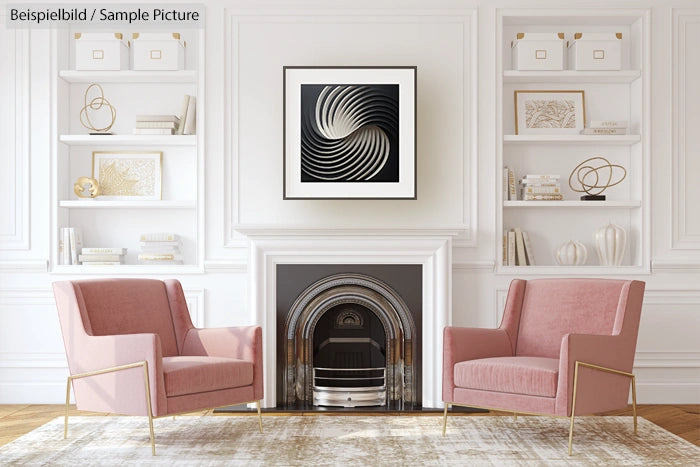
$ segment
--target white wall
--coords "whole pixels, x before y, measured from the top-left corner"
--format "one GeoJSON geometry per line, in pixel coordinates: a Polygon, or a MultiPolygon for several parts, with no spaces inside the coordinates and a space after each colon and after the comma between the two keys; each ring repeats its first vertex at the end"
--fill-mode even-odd
{"type": "MultiPolygon", "coordinates": [[[[633,277],[648,282],[635,366],[640,403],[700,403],[700,211],[694,207],[700,201],[697,127],[700,119],[697,77],[700,73],[697,46],[700,35],[700,10],[693,1],[472,1],[319,1],[255,2],[208,0],[206,4],[206,156],[205,273],[179,276],[202,326],[252,323],[254,314],[248,307],[247,242],[234,228],[240,226],[402,227],[462,226],[467,232],[455,242],[453,257],[453,323],[459,325],[497,326],[510,276],[493,274],[495,251],[495,8],[590,7],[651,8],[652,28],[651,162],[652,274],[633,277]],[[323,65],[418,65],[418,201],[282,201],[281,65],[323,65]]],[[[61,403],[67,370],[49,283],[74,277],[46,273],[50,241],[50,173],[49,160],[51,129],[49,72],[51,60],[50,35],[46,30],[7,30],[0,12],[0,136],[0,196],[3,200],[0,236],[0,403],[61,403]]]]}

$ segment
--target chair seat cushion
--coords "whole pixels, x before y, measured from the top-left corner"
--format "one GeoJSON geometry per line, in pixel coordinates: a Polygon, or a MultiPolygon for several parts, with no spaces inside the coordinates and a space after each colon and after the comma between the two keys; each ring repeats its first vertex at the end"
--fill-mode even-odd
{"type": "Polygon", "coordinates": [[[539,357],[498,357],[466,361],[455,364],[454,369],[454,381],[456,387],[481,390],[548,397],[556,397],[559,363],[558,359],[539,357]]]}
{"type": "Polygon", "coordinates": [[[166,395],[170,397],[253,385],[253,366],[252,362],[229,358],[200,356],[176,356],[174,357],[163,357],[163,366],[166,395]]]}

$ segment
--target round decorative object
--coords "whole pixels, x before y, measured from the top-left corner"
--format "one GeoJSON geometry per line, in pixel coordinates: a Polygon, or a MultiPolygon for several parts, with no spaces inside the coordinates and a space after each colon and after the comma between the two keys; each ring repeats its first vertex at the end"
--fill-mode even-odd
{"type": "Polygon", "coordinates": [[[582,162],[574,168],[569,177],[568,183],[570,188],[574,191],[582,193],[587,193],[589,199],[604,199],[605,197],[600,195],[608,188],[614,186],[622,182],[626,176],[626,169],[622,166],[617,164],[613,164],[608,160],[602,157],[592,157],[582,162]],[[613,181],[615,170],[621,171],[619,178],[613,181]],[[574,175],[579,185],[573,183],[574,175]]]}
{"type": "Polygon", "coordinates": [[[103,88],[99,84],[93,83],[86,90],[84,96],[84,104],[80,111],[80,122],[82,126],[99,134],[106,134],[110,130],[114,123],[116,118],[116,110],[104,96],[103,88]],[[109,112],[109,123],[105,126],[96,127],[90,117],[90,113],[102,110],[103,108],[109,112]],[[93,98],[88,101],[90,92],[94,87],[99,91],[99,95],[93,98]]]}
{"type": "Polygon", "coordinates": [[[81,198],[94,198],[100,194],[100,187],[98,183],[94,178],[84,177],[79,177],[74,186],[74,191],[77,196],[81,198]]]}
{"type": "Polygon", "coordinates": [[[587,249],[583,244],[577,241],[572,240],[562,244],[557,250],[556,255],[556,260],[559,265],[580,265],[585,264],[587,257],[587,249]]]}
{"type": "Polygon", "coordinates": [[[596,248],[601,265],[612,266],[617,266],[621,265],[624,257],[627,240],[627,234],[625,229],[615,224],[610,223],[598,230],[595,236],[596,248]]]}

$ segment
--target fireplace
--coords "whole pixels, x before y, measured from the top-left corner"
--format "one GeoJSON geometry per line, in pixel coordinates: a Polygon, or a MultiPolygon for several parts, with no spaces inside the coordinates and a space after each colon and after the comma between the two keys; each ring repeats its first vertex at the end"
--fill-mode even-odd
{"type": "Polygon", "coordinates": [[[422,269],[420,265],[277,265],[278,294],[277,399],[279,408],[316,409],[332,407],[376,407],[394,410],[409,410],[421,407],[421,293],[422,269]]]}

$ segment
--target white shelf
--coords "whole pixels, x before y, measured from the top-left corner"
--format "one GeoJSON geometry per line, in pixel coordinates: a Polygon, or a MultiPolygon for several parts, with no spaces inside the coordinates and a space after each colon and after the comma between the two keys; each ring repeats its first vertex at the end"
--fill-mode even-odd
{"type": "Polygon", "coordinates": [[[641,207],[641,201],[630,200],[626,201],[614,201],[612,200],[598,201],[563,200],[559,201],[532,201],[514,200],[512,201],[504,201],[503,205],[507,208],[531,208],[554,207],[567,207],[596,208],[637,208],[641,207]]]}
{"type": "Polygon", "coordinates": [[[504,143],[572,143],[585,144],[608,145],[630,145],[638,143],[642,140],[640,135],[589,135],[572,134],[568,135],[503,135],[504,143]]]}
{"type": "Polygon", "coordinates": [[[110,71],[89,71],[63,70],[59,72],[59,77],[70,83],[91,83],[98,82],[102,84],[107,83],[196,83],[197,76],[195,70],[163,71],[136,71],[132,70],[110,71]]]}
{"type": "Polygon", "coordinates": [[[61,135],[58,140],[65,144],[73,146],[172,146],[188,146],[195,147],[197,142],[196,135],[132,135],[126,134],[124,135],[61,135]]]}
{"type": "Polygon", "coordinates": [[[61,200],[58,206],[64,208],[79,209],[125,208],[132,209],[195,209],[197,203],[192,200],[100,200],[99,197],[95,199],[75,200],[61,200]]]}
{"type": "Polygon", "coordinates": [[[182,265],[145,265],[125,264],[123,265],[56,265],[51,272],[55,274],[65,274],[78,275],[83,274],[96,275],[153,274],[165,274],[169,275],[176,274],[199,274],[204,270],[197,266],[188,264],[182,265]]]}
{"type": "Polygon", "coordinates": [[[642,266],[612,266],[590,265],[568,266],[551,265],[533,266],[507,266],[499,265],[496,272],[498,274],[523,276],[532,275],[554,275],[559,276],[564,274],[575,276],[582,276],[589,275],[593,276],[608,275],[632,275],[647,272],[649,269],[642,266]]]}
{"type": "Polygon", "coordinates": [[[599,71],[580,71],[572,70],[550,71],[528,71],[506,70],[503,74],[503,83],[597,83],[616,84],[614,83],[626,84],[630,83],[641,77],[641,70],[599,71]]]}

